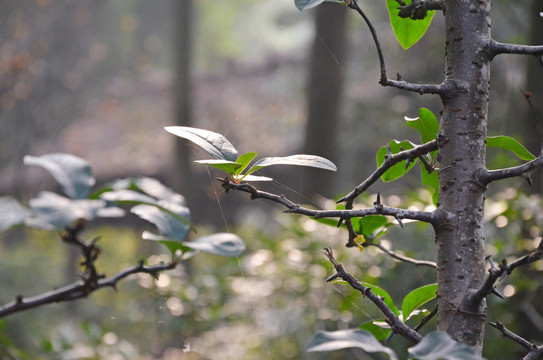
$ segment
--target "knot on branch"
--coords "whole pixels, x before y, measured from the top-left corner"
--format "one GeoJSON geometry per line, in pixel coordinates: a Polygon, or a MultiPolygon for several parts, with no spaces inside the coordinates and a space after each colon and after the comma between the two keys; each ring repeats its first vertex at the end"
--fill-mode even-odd
{"type": "Polygon", "coordinates": [[[421,1],[414,0],[411,4],[403,6],[398,7],[399,11],[398,16],[402,18],[409,18],[413,20],[421,20],[427,17],[427,10],[421,5],[421,1]]]}

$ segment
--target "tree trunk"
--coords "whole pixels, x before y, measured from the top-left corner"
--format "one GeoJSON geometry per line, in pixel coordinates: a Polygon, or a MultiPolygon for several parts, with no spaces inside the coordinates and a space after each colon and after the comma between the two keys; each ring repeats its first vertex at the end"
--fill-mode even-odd
{"type": "MultiPolygon", "coordinates": [[[[345,52],[347,37],[345,29],[345,19],[346,9],[335,4],[323,4],[316,9],[316,33],[312,51],[309,78],[308,115],[305,132],[305,143],[303,147],[303,153],[323,156],[333,161],[337,161],[337,138],[340,116],[339,112],[343,86],[343,75],[341,65],[345,52]]],[[[326,196],[334,196],[334,174],[325,174],[321,171],[308,168],[304,169],[305,179],[303,185],[302,192],[309,196],[317,193],[326,196]]]]}
{"type": "Polygon", "coordinates": [[[446,220],[436,227],[438,294],[438,329],[447,332],[456,340],[473,347],[481,354],[486,314],[486,302],[473,301],[470,296],[483,285],[485,274],[483,210],[486,187],[475,181],[477,172],[485,168],[487,119],[489,95],[490,63],[485,47],[490,38],[490,0],[466,1],[444,0],[444,10],[446,29],[446,82],[454,85],[456,90],[451,96],[443,99],[443,111],[440,130],[438,137],[440,162],[440,200],[438,208],[446,214],[446,220]]]}
{"type": "MultiPolygon", "coordinates": [[[[192,126],[193,122],[192,107],[192,90],[193,86],[191,77],[192,63],[192,30],[193,0],[179,0],[174,2],[175,9],[174,14],[176,27],[174,31],[174,38],[176,42],[175,67],[176,71],[175,77],[174,92],[175,119],[176,125],[183,126],[192,126]]],[[[190,195],[191,183],[191,174],[188,148],[186,143],[181,141],[175,141],[175,151],[173,173],[174,188],[181,193],[190,195]]]]}

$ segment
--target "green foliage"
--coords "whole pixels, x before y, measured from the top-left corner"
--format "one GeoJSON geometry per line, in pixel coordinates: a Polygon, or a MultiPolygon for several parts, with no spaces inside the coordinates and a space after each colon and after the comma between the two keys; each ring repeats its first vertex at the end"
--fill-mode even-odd
{"type": "MultiPolygon", "coordinates": [[[[380,148],[377,154],[377,167],[380,167],[384,162],[389,154],[396,154],[402,151],[411,149],[417,146],[408,140],[399,141],[397,140],[391,140],[387,145],[380,148]]],[[[407,160],[403,160],[388,169],[381,177],[382,181],[389,182],[395,180],[401,177],[414,167],[416,162],[411,162],[408,164],[406,164],[407,160]]]]}
{"type": "MultiPolygon", "coordinates": [[[[435,12],[436,11],[428,11],[423,19],[419,19],[403,18],[398,15],[399,11],[398,9],[399,3],[395,0],[386,0],[390,21],[395,35],[402,48],[407,49],[414,45],[426,32],[430,25],[435,12]]],[[[405,0],[406,5],[412,4],[412,0],[405,0]]]]}
{"type": "Polygon", "coordinates": [[[418,309],[432,299],[436,298],[437,288],[437,284],[429,284],[411,291],[411,292],[407,294],[403,300],[402,305],[402,314],[404,322],[408,320],[412,314],[414,310],[418,309]]]}
{"type": "Polygon", "coordinates": [[[170,126],[165,128],[165,130],[175,135],[190,141],[199,146],[216,159],[212,160],[201,160],[195,161],[195,163],[215,167],[227,172],[235,183],[243,181],[268,181],[272,178],[250,175],[254,172],[265,167],[276,165],[286,165],[305,166],[319,168],[327,170],[336,171],[337,167],[329,160],[319,156],[300,154],[283,157],[269,157],[263,158],[254,163],[248,170],[246,170],[251,162],[256,156],[257,152],[251,152],[244,154],[237,158],[237,151],[229,141],[222,135],[211,131],[187,127],[177,126],[170,126]]]}
{"type": "Polygon", "coordinates": [[[387,217],[378,215],[370,215],[358,219],[354,219],[353,224],[353,228],[357,233],[362,235],[368,240],[373,240],[377,238],[377,237],[386,233],[388,227],[392,225],[389,221],[387,217]]]}
{"type": "Polygon", "coordinates": [[[535,160],[535,156],[528,151],[525,147],[512,137],[501,135],[503,136],[487,136],[487,146],[499,148],[513,152],[516,156],[522,160],[527,161],[535,160]]]}
{"type": "MultiPolygon", "coordinates": [[[[418,131],[422,142],[424,144],[436,139],[437,134],[439,130],[439,123],[436,116],[429,110],[425,108],[419,108],[419,116],[416,118],[411,118],[405,117],[406,123],[407,126],[413,128],[418,131]]],[[[437,152],[437,151],[433,151],[432,154],[432,160],[437,152]]]]}

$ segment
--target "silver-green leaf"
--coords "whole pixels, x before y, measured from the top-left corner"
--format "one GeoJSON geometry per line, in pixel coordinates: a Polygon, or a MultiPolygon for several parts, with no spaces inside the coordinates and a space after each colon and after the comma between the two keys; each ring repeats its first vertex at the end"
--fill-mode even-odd
{"type": "Polygon", "coordinates": [[[192,242],[184,242],[183,245],[195,250],[201,251],[206,253],[223,256],[232,257],[239,256],[245,249],[245,245],[242,239],[235,234],[227,233],[218,233],[198,238],[192,242]]]}
{"type": "Polygon", "coordinates": [[[257,161],[250,169],[247,173],[247,175],[261,168],[270,166],[275,165],[286,165],[305,166],[319,168],[332,171],[337,171],[336,165],[328,159],[314,155],[299,154],[283,157],[269,157],[263,158],[257,161]]]}
{"type": "Polygon", "coordinates": [[[480,356],[475,354],[472,348],[455,341],[447,334],[443,332],[432,332],[424,337],[417,345],[409,349],[409,359],[426,360],[437,360],[441,359],[446,360],[485,360],[480,356]]]}
{"type": "Polygon", "coordinates": [[[2,197],[0,200],[0,214],[2,214],[0,217],[0,231],[5,230],[13,226],[19,225],[24,223],[26,218],[30,216],[31,212],[16,200],[10,197],[2,197]]]}
{"type": "Polygon", "coordinates": [[[216,159],[227,160],[235,162],[237,158],[237,151],[234,147],[223,135],[210,131],[202,129],[182,126],[169,126],[164,128],[165,130],[175,135],[190,141],[201,147],[204,150],[216,159]]]}
{"type": "Polygon", "coordinates": [[[54,153],[36,157],[28,155],[24,157],[24,165],[36,165],[41,166],[49,172],[57,181],[66,195],[72,199],[84,199],[95,182],[89,163],[85,160],[74,155],[62,153],[54,153]]]}
{"type": "Polygon", "coordinates": [[[368,353],[384,353],[388,355],[391,360],[397,360],[397,357],[393,350],[383,345],[370,333],[366,331],[353,329],[347,329],[349,330],[329,331],[324,331],[317,334],[311,339],[306,349],[307,352],[320,351],[330,351],[348,348],[359,348],[368,353]]]}

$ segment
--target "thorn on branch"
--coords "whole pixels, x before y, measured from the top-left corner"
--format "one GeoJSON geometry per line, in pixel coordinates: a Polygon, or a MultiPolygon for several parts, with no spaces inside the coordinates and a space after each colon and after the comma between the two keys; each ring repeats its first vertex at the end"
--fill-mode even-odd
{"type": "Polygon", "coordinates": [[[377,197],[376,201],[372,204],[377,207],[379,206],[382,206],[383,205],[381,201],[381,199],[380,192],[377,193],[377,197]]]}
{"type": "Polygon", "coordinates": [[[533,187],[533,182],[531,178],[531,174],[529,173],[523,173],[522,172],[521,177],[525,179],[530,187],[533,187]]]}
{"type": "Polygon", "coordinates": [[[495,288],[494,287],[491,291],[491,295],[492,294],[503,300],[505,300],[505,297],[495,288]]]}
{"type": "Polygon", "coordinates": [[[386,344],[391,340],[395,333],[395,332],[393,328],[385,340],[385,344],[386,344]]]}

